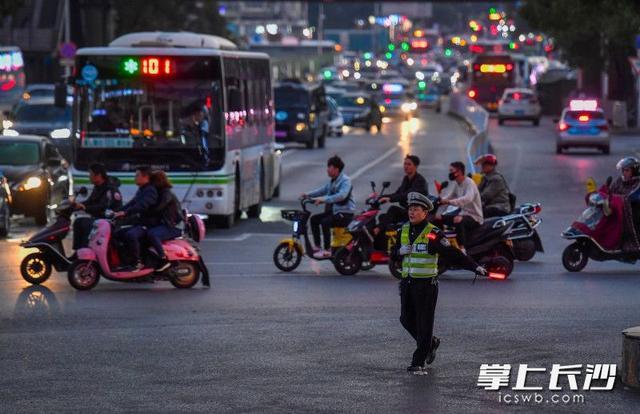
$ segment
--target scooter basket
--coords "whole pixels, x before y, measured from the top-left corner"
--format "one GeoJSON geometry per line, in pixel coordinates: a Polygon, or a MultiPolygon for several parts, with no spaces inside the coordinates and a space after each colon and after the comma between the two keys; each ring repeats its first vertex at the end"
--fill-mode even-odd
{"type": "Polygon", "coordinates": [[[281,215],[283,219],[291,221],[302,221],[304,220],[306,215],[308,214],[303,211],[299,210],[281,210],[281,215]]]}

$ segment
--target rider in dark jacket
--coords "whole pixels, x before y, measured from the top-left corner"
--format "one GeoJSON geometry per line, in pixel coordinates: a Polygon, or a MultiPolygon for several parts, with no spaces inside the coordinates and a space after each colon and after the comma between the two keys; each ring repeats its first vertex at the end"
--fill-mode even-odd
{"type": "Polygon", "coordinates": [[[159,272],[167,269],[170,265],[161,242],[179,237],[182,233],[181,229],[177,227],[179,223],[183,221],[182,209],[179,201],[175,195],[171,190],[172,186],[167,177],[164,171],[159,170],[152,173],[151,182],[159,191],[159,201],[151,211],[152,218],[156,223],[147,229],[147,237],[149,242],[157,252],[161,260],[155,270],[159,272]]]}
{"type": "Polygon", "coordinates": [[[125,204],[123,208],[114,215],[115,218],[131,217],[137,215],[141,216],[139,224],[127,229],[124,233],[124,239],[126,240],[135,264],[134,270],[139,270],[143,268],[140,251],[140,241],[146,234],[146,230],[145,225],[153,224],[149,221],[148,212],[157,204],[158,198],[158,193],[156,187],[150,183],[151,172],[151,168],[147,166],[141,166],[136,169],[135,181],[138,186],[138,189],[132,200],[125,204]]]}
{"type": "Polygon", "coordinates": [[[409,193],[414,192],[420,193],[424,195],[428,195],[428,184],[426,180],[421,174],[416,171],[420,163],[420,158],[415,155],[407,155],[403,164],[405,175],[399,188],[394,193],[380,199],[382,203],[390,202],[395,203],[399,203],[399,206],[391,206],[388,210],[386,214],[381,215],[379,221],[385,227],[391,224],[405,222],[408,220],[407,211],[407,197],[409,193]]]}
{"type": "Polygon", "coordinates": [[[119,210],[122,206],[122,197],[118,189],[118,181],[107,176],[107,172],[104,166],[100,164],[92,164],[89,168],[89,177],[93,185],[93,188],[88,198],[82,203],[75,203],[76,209],[85,211],[91,217],[77,217],[73,224],[73,249],[76,250],[88,246],[88,239],[94,220],[100,218],[105,218],[105,210],[119,210]]]}

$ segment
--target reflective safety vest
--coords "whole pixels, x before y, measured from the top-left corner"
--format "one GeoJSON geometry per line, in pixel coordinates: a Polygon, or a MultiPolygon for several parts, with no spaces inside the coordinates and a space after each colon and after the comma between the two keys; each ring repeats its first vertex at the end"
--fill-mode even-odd
{"type": "MultiPolygon", "coordinates": [[[[435,227],[429,222],[413,243],[411,253],[403,257],[402,268],[402,278],[432,278],[438,276],[438,255],[432,255],[428,253],[428,245],[430,240],[428,236],[435,227]]],[[[405,246],[410,244],[409,238],[410,228],[409,222],[402,226],[400,238],[401,245],[405,246]]]]}

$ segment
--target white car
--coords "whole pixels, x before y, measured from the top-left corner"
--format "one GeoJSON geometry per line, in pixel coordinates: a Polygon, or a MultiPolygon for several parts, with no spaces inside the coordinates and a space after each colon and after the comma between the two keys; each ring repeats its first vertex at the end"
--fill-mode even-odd
{"type": "Polygon", "coordinates": [[[329,109],[328,135],[333,136],[341,137],[343,134],[344,119],[340,110],[335,100],[327,95],[326,99],[329,109]]]}
{"type": "Polygon", "coordinates": [[[501,126],[505,120],[531,120],[534,126],[538,126],[541,114],[541,107],[535,94],[531,89],[521,88],[506,88],[498,104],[498,122],[501,126]]]}
{"type": "Polygon", "coordinates": [[[599,149],[605,154],[610,154],[610,141],[609,126],[603,110],[599,108],[596,100],[586,100],[579,99],[570,101],[569,107],[564,109],[558,123],[558,131],[557,138],[556,153],[560,154],[565,149],[569,147],[593,147],[599,149]]]}

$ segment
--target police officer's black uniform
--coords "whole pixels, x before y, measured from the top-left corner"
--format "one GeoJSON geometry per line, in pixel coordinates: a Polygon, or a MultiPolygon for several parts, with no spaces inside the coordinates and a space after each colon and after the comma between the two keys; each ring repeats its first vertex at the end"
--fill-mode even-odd
{"type": "MultiPolygon", "coordinates": [[[[438,281],[437,277],[423,279],[413,278],[409,275],[400,281],[401,313],[400,322],[416,341],[417,347],[413,355],[411,366],[406,369],[413,372],[422,371],[425,363],[430,364],[435,358],[435,352],[440,342],[439,338],[433,336],[433,326],[438,293],[438,281]]],[[[447,261],[460,264],[462,268],[472,271],[482,273],[486,271],[459,249],[451,246],[441,230],[434,227],[428,236],[429,240],[427,250],[428,254],[441,257],[447,261]]],[[[428,219],[416,224],[410,224],[409,231],[409,241],[412,245],[428,224],[428,219]]],[[[408,199],[410,205],[415,204],[425,207],[428,211],[432,209],[432,203],[422,194],[410,193],[408,199]]],[[[401,243],[400,238],[402,234],[398,233],[392,260],[401,260],[403,256],[400,250],[401,243]]]]}

